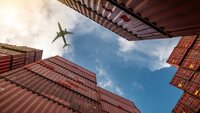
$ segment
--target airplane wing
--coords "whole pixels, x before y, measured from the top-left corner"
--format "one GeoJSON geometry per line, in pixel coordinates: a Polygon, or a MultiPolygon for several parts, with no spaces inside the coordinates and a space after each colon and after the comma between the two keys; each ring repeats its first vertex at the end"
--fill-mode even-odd
{"type": "Polygon", "coordinates": [[[73,32],[63,31],[64,35],[71,34],[73,34],[73,32]]]}
{"type": "Polygon", "coordinates": [[[58,33],[54,40],[53,39],[52,43],[60,37],[62,36],[61,32],[59,33],[58,33]]]}

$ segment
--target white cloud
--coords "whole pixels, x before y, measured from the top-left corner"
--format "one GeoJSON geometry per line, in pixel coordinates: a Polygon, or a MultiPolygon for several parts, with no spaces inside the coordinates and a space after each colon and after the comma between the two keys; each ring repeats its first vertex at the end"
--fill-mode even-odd
{"type": "Polygon", "coordinates": [[[126,39],[122,38],[118,38],[119,46],[120,46],[119,51],[122,52],[129,52],[133,50],[135,46],[134,42],[132,41],[127,41],[126,39]]]}
{"type": "MultiPolygon", "coordinates": [[[[56,32],[59,31],[57,24],[58,21],[60,21],[64,29],[65,27],[69,30],[72,30],[76,25],[79,22],[77,14],[69,8],[58,1],[54,0],[0,0],[0,16],[1,14],[0,23],[1,28],[0,31],[0,42],[3,43],[7,43],[17,45],[23,45],[40,49],[44,50],[43,54],[43,58],[48,58],[46,57],[57,55],[61,55],[61,56],[65,53],[71,53],[73,49],[73,45],[68,48],[62,49],[63,45],[63,41],[60,39],[56,40],[55,43],[51,44],[52,41],[56,35],[56,32]]],[[[68,37],[68,41],[70,42],[70,40],[68,37]]]]}
{"type": "Polygon", "coordinates": [[[98,79],[98,84],[99,86],[108,90],[119,95],[123,96],[124,95],[120,87],[116,85],[107,72],[102,66],[96,66],[96,70],[98,79]]]}
{"type": "Polygon", "coordinates": [[[138,90],[144,90],[145,89],[141,83],[137,82],[133,82],[132,85],[132,89],[137,91],[138,90]]]}
{"type": "Polygon", "coordinates": [[[180,38],[167,39],[159,40],[150,40],[142,41],[130,42],[126,40],[120,38],[118,39],[119,49],[117,53],[120,57],[124,58],[124,60],[128,63],[132,63],[138,66],[139,67],[145,67],[151,70],[152,71],[159,70],[166,67],[170,67],[170,65],[166,63],[166,61],[174,48],[178,42],[178,41],[180,38]]]}

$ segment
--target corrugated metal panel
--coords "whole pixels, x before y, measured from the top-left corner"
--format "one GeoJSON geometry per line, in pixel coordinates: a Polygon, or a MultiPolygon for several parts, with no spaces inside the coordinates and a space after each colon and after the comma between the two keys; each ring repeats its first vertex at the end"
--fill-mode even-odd
{"type": "Polygon", "coordinates": [[[190,95],[191,94],[185,93],[184,93],[180,99],[179,102],[185,105],[186,107],[187,105],[187,109],[188,108],[197,113],[198,113],[198,112],[200,109],[200,99],[199,99],[195,97],[190,95]]]}
{"type": "Polygon", "coordinates": [[[180,89],[185,90],[186,90],[186,88],[188,81],[184,79],[180,78],[176,76],[174,76],[171,81],[170,84],[180,89]]]}
{"type": "Polygon", "coordinates": [[[199,51],[200,47],[200,40],[199,40],[195,42],[193,49],[198,49],[199,51]]]}
{"type": "Polygon", "coordinates": [[[112,31],[125,38],[128,40],[136,40],[151,39],[160,38],[164,38],[168,37],[166,36],[147,25],[142,22],[119,8],[114,6],[114,5],[109,2],[105,0],[99,0],[95,1],[91,0],[84,1],[78,0],[77,1],[73,0],[60,0],[60,1],[89,18],[112,31]]]}
{"type": "Polygon", "coordinates": [[[54,57],[64,62],[65,63],[66,63],[72,66],[73,67],[77,68],[87,74],[88,74],[94,78],[96,78],[96,77],[95,73],[92,72],[74,63],[61,57],[58,56],[54,57]]]}
{"type": "MultiPolygon", "coordinates": [[[[152,23],[156,22],[157,27],[163,27],[165,31],[169,33],[174,36],[198,34],[200,29],[200,25],[196,23],[199,23],[200,11],[199,13],[200,7],[199,2],[198,0],[188,1],[179,0],[175,1],[166,0],[164,1],[159,1],[153,0],[155,1],[131,0],[117,0],[116,2],[120,4],[134,13],[138,14],[145,19],[145,18],[151,22],[152,23]]],[[[107,0],[110,1],[112,0],[107,0]]]]}
{"type": "Polygon", "coordinates": [[[128,112],[123,110],[117,107],[103,101],[101,101],[102,109],[102,110],[107,112],[108,113],[130,113],[128,112]]]}
{"type": "MultiPolygon", "coordinates": [[[[97,90],[97,86],[96,83],[93,82],[77,74],[72,72],[72,71],[66,69],[56,64],[49,61],[48,60],[47,58],[46,60],[42,61],[49,65],[54,69],[52,70],[67,77],[75,81],[80,84],[84,85],[95,90],[97,90]]],[[[40,64],[43,65],[45,64],[40,64]]]]}
{"type": "Polygon", "coordinates": [[[199,13],[200,7],[198,0],[188,1],[181,1],[183,0],[173,1],[168,0],[166,1],[158,1],[128,0],[83,0],[85,1],[79,0],[58,0],[63,3],[93,20],[105,27],[116,33],[129,40],[143,40],[150,39],[165,38],[175,36],[192,35],[200,33],[200,23],[199,19],[200,11],[199,13]],[[94,15],[94,13],[98,14],[95,16],[94,15]],[[110,24],[105,23],[111,23],[110,24]]]}
{"type": "Polygon", "coordinates": [[[114,99],[111,97],[107,96],[103,94],[100,94],[100,96],[101,100],[115,106],[119,108],[125,110],[123,111],[127,111],[133,113],[134,113],[136,108],[133,107],[135,106],[130,106],[119,101],[114,99]]]}
{"type": "Polygon", "coordinates": [[[197,113],[193,111],[188,108],[179,102],[178,102],[175,107],[172,111],[172,113],[197,113]]]}
{"type": "Polygon", "coordinates": [[[117,95],[106,90],[102,88],[98,87],[100,94],[103,93],[101,94],[107,95],[107,96],[112,98],[125,104],[129,106],[134,106],[132,102],[131,101],[121,97],[117,95]]]}
{"type": "Polygon", "coordinates": [[[61,62],[61,59],[60,61],[61,57],[59,59],[58,55],[57,57],[51,59],[51,58],[47,60],[50,61],[64,68],[74,72],[75,73],[76,73],[81,76],[87,79],[88,79],[93,82],[96,83],[96,79],[95,75],[93,76],[91,76],[88,74],[79,69],[77,66],[72,66],[66,63],[67,61],[64,62],[64,60],[63,62],[64,58],[61,62]]]}
{"type": "Polygon", "coordinates": [[[34,92],[28,91],[28,90],[15,85],[2,79],[0,79],[0,112],[3,113],[75,113],[67,107],[61,104],[47,98],[34,92]]]}
{"type": "Polygon", "coordinates": [[[192,78],[191,81],[196,83],[200,85],[200,72],[196,72],[192,78]]]}
{"type": "Polygon", "coordinates": [[[199,69],[200,65],[200,60],[198,59],[189,59],[185,58],[183,62],[181,63],[181,67],[182,67],[195,71],[199,69]]]}
{"type": "Polygon", "coordinates": [[[195,41],[198,36],[196,35],[192,36],[182,36],[176,47],[181,48],[190,48],[192,45],[193,47],[193,45],[195,41]]]}
{"type": "MultiPolygon", "coordinates": [[[[33,72],[42,76],[51,80],[55,82],[63,85],[68,87],[69,88],[82,94],[88,97],[89,98],[93,99],[97,101],[97,93],[96,91],[74,81],[73,80],[66,77],[56,72],[52,68],[50,69],[45,66],[44,65],[43,67],[44,63],[43,61],[39,61],[41,62],[37,62],[40,64],[35,63],[35,65],[27,66],[25,66],[25,68],[32,72],[33,72]]],[[[51,66],[50,64],[49,67],[51,66]]],[[[51,59],[53,59],[52,57],[51,59]]]]}
{"type": "Polygon", "coordinates": [[[189,81],[193,76],[195,73],[196,72],[186,69],[180,67],[176,73],[176,74],[174,75],[178,77],[189,81]]]}
{"type": "MultiPolygon", "coordinates": [[[[53,81],[51,77],[51,79],[32,72],[22,68],[17,68],[19,69],[15,70],[0,75],[0,77],[18,85],[24,88],[32,91],[49,99],[68,107],[69,107],[74,110],[79,112],[86,111],[83,113],[98,113],[99,111],[99,106],[98,102],[91,99],[93,97],[87,97],[81,94],[81,91],[79,92],[74,91],[74,89],[70,87],[66,87],[64,84],[53,81]]],[[[54,78],[61,79],[60,76],[55,75],[54,78]]]]}
{"type": "Polygon", "coordinates": [[[29,64],[33,62],[41,60],[42,56],[42,50],[38,50],[36,49],[30,48],[23,46],[19,46],[4,44],[0,43],[0,52],[1,56],[0,57],[1,57],[0,64],[1,68],[0,66],[0,73],[1,73],[14,69],[18,68],[27,64],[29,64]]]}
{"type": "Polygon", "coordinates": [[[187,86],[185,91],[194,96],[200,99],[200,85],[192,82],[189,82],[188,81],[187,86]]]}

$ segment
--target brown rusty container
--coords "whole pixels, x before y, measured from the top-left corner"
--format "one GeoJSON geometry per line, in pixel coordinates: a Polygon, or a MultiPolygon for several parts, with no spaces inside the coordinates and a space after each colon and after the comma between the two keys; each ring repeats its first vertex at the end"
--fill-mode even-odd
{"type": "Polygon", "coordinates": [[[42,50],[39,50],[23,46],[19,46],[4,44],[0,43],[0,55],[1,53],[0,58],[1,56],[0,61],[0,73],[1,73],[14,69],[18,68],[27,64],[33,63],[33,62],[41,60],[42,56],[42,50]],[[4,57],[7,56],[6,58],[4,57]]]}
{"type": "Polygon", "coordinates": [[[73,65],[69,64],[72,62],[65,60],[65,59],[58,56],[54,57],[56,58],[49,59],[47,60],[51,61],[51,62],[56,64],[60,66],[73,72],[74,73],[78,74],[78,75],[83,77],[95,83],[96,83],[96,77],[94,73],[90,72],[89,71],[85,69],[85,70],[79,66],[78,66],[74,64],[73,65]]]}
{"type": "Polygon", "coordinates": [[[3,113],[57,113],[77,113],[71,109],[67,106],[57,101],[55,101],[48,97],[40,94],[36,92],[21,86],[22,85],[14,84],[13,83],[13,82],[3,79],[0,79],[0,112],[3,113]]]}
{"type": "Polygon", "coordinates": [[[178,102],[175,107],[172,111],[172,113],[198,113],[196,112],[195,112],[188,108],[183,104],[179,102],[178,102]]]}
{"type": "Polygon", "coordinates": [[[158,39],[169,38],[177,36],[184,36],[195,35],[200,33],[199,14],[200,7],[198,1],[173,1],[168,0],[164,1],[154,1],[122,0],[59,0],[59,1],[78,12],[98,23],[106,28],[123,37],[128,40],[141,40],[158,39]]]}
{"type": "Polygon", "coordinates": [[[200,50],[200,40],[197,40],[194,45],[193,48],[193,49],[198,50],[200,50]]]}
{"type": "Polygon", "coordinates": [[[171,81],[170,84],[180,89],[185,90],[186,90],[186,88],[188,81],[182,78],[180,78],[176,76],[174,76],[171,81]]]}
{"type": "Polygon", "coordinates": [[[193,59],[185,58],[183,62],[181,63],[181,67],[183,67],[194,71],[198,71],[200,67],[200,60],[198,59],[193,59]]]}
{"type": "Polygon", "coordinates": [[[195,41],[198,36],[196,35],[192,36],[182,36],[176,47],[179,48],[189,48],[193,46],[195,41]]]}
{"type": "Polygon", "coordinates": [[[179,102],[183,104],[196,113],[198,113],[200,109],[200,99],[197,98],[187,93],[184,93],[180,99],[179,102]]]}
{"type": "Polygon", "coordinates": [[[102,107],[102,111],[107,112],[114,113],[114,112],[118,113],[122,112],[120,113],[140,113],[140,112],[137,108],[131,101],[119,96],[108,91],[102,88],[98,87],[99,94],[100,96],[100,100],[101,100],[100,102],[102,107]]]}
{"type": "MultiPolygon", "coordinates": [[[[28,67],[24,68],[22,67],[12,71],[7,72],[1,75],[0,74],[0,78],[15,84],[23,88],[33,92],[48,99],[48,100],[52,100],[55,103],[57,103],[67,107],[73,110],[74,111],[86,113],[99,113],[99,105],[98,101],[94,100],[98,97],[93,97],[94,94],[90,91],[91,95],[87,95],[85,92],[81,92],[83,87],[79,86],[74,86],[76,85],[74,82],[72,87],[72,83],[68,84],[59,82],[62,80],[67,80],[65,79],[64,79],[59,75],[50,71],[46,72],[45,71],[46,69],[40,67],[41,70],[45,69],[44,70],[42,75],[42,73],[37,73],[32,70],[27,69],[30,65],[28,67]],[[46,74],[45,76],[44,73],[46,74]],[[87,97],[90,96],[92,97],[87,97]]],[[[31,65],[35,66],[32,64],[31,64],[31,65]]]]}
{"type": "Polygon", "coordinates": [[[175,76],[179,77],[180,78],[184,79],[188,81],[191,80],[191,79],[195,73],[196,72],[186,69],[180,67],[176,73],[175,76]]]}
{"type": "Polygon", "coordinates": [[[192,78],[191,81],[200,85],[200,72],[196,72],[192,78]]]}
{"type": "Polygon", "coordinates": [[[188,81],[187,86],[185,91],[190,94],[200,99],[200,85],[193,82],[189,82],[188,81]]]}

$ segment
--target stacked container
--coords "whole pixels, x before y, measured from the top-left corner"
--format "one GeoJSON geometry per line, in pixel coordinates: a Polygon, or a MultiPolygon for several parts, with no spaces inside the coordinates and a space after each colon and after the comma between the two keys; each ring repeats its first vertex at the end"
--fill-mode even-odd
{"type": "Polygon", "coordinates": [[[42,56],[42,50],[39,50],[23,46],[19,46],[4,44],[0,43],[0,73],[1,73],[14,69],[18,68],[27,64],[28,64],[41,60],[42,56]]]}
{"type": "Polygon", "coordinates": [[[179,67],[186,55],[191,47],[194,43],[197,37],[196,35],[194,36],[186,36],[182,37],[176,47],[175,47],[167,61],[167,63],[168,63],[177,68],[179,67]]]}
{"type": "MultiPolygon", "coordinates": [[[[136,106],[132,102],[121,97],[111,93],[101,88],[97,88],[96,79],[96,75],[93,73],[65,59],[58,56],[56,56],[47,59],[30,64],[24,66],[8,72],[4,73],[0,75],[0,113],[14,113],[12,112],[20,113],[24,112],[25,113],[61,113],[103,113],[107,112],[114,113],[140,113],[136,106]]],[[[7,58],[7,55],[2,55],[1,54],[2,58],[7,58]]]]}
{"type": "Polygon", "coordinates": [[[102,113],[140,113],[140,112],[134,104],[130,101],[117,95],[110,92],[102,88],[98,87],[98,89],[100,96],[100,101],[101,105],[102,113]]]}
{"type": "Polygon", "coordinates": [[[181,39],[176,47],[172,53],[167,61],[169,63],[174,66],[178,68],[178,70],[174,76],[170,83],[171,84],[176,87],[184,91],[184,93],[183,95],[173,110],[173,113],[199,113],[200,105],[200,41],[199,43],[200,39],[199,36],[189,36],[181,38],[181,39]],[[182,49],[184,51],[176,51],[182,49]]]}
{"type": "MultiPolygon", "coordinates": [[[[11,104],[7,103],[7,99],[2,99],[12,97],[16,100],[14,101],[19,101],[25,104],[23,99],[27,98],[29,102],[35,98],[39,98],[44,97],[40,101],[46,106],[47,106],[54,111],[54,108],[51,108],[51,106],[57,108],[58,106],[60,110],[63,106],[66,109],[71,109],[71,112],[92,113],[100,113],[98,98],[99,98],[96,87],[96,79],[94,79],[95,74],[93,72],[92,74],[86,70],[82,71],[84,69],[79,70],[80,67],[72,67],[72,64],[75,66],[74,64],[58,56],[55,57],[49,58],[45,60],[36,62],[6,73],[0,75],[2,81],[7,81],[8,86],[1,84],[0,86],[3,91],[9,90],[9,87],[12,83],[18,86],[12,86],[17,89],[21,89],[17,87],[20,87],[26,89],[28,94],[24,96],[26,97],[21,97],[15,94],[7,93],[0,95],[0,101],[6,105],[2,106],[0,104],[0,109],[4,112],[9,111],[10,108],[17,109],[21,112],[23,106],[20,106],[20,109],[17,108],[17,103],[13,103],[11,104]],[[44,100],[49,100],[49,102],[43,103],[44,100]],[[35,96],[28,96],[35,94],[35,96]],[[48,105],[52,102],[52,105],[48,105]],[[14,98],[16,96],[18,99],[14,98]]],[[[32,102],[30,105],[26,105],[28,112],[32,109],[38,110],[38,112],[42,112],[42,109],[38,109],[38,107],[32,108],[32,102]]],[[[34,100],[33,103],[34,105],[34,100]]]]}

